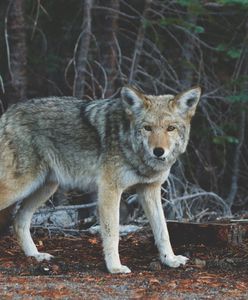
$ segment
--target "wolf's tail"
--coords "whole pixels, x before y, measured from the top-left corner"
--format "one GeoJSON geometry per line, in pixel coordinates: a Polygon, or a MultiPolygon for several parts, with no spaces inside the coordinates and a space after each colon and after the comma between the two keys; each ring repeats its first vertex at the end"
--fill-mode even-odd
{"type": "Polygon", "coordinates": [[[1,235],[7,232],[8,229],[12,222],[13,215],[15,210],[15,204],[12,205],[0,211],[0,233],[1,235]]]}

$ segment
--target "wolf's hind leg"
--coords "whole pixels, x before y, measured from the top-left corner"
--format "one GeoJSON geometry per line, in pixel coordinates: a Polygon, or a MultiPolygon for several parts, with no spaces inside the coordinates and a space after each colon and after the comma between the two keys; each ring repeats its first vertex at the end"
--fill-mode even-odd
{"type": "Polygon", "coordinates": [[[33,214],[37,208],[47,201],[52,194],[57,190],[58,184],[54,182],[49,181],[44,183],[44,185],[37,190],[32,194],[23,200],[22,204],[16,215],[14,222],[14,229],[17,236],[18,241],[26,256],[31,256],[35,257],[37,261],[48,260],[53,256],[47,253],[40,253],[37,249],[36,245],[34,243],[30,233],[30,225],[33,214]]]}

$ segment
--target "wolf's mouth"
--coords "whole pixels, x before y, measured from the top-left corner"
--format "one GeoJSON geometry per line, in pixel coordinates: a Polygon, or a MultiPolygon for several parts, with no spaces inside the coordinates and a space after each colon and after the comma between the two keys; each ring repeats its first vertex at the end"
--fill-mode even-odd
{"type": "Polygon", "coordinates": [[[155,157],[155,159],[161,161],[165,161],[166,158],[164,157],[155,157]]]}

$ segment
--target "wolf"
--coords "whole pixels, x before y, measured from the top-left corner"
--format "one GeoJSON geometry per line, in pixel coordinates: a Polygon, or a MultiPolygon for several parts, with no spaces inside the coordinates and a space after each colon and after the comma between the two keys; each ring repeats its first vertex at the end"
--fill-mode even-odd
{"type": "Polygon", "coordinates": [[[53,97],[33,99],[13,105],[0,118],[0,211],[20,200],[21,204],[14,220],[14,229],[19,243],[26,256],[34,256],[37,261],[48,260],[52,258],[51,254],[39,252],[31,237],[30,226],[33,213],[52,196],[59,186],[67,188],[78,188],[91,191],[97,191],[99,216],[104,255],[107,268],[110,273],[130,273],[130,269],[121,263],[118,251],[119,239],[119,207],[122,193],[129,188],[135,188],[140,202],[151,225],[161,261],[166,265],[175,268],[186,263],[188,258],[173,253],[161,202],[161,186],[167,178],[171,168],[180,154],[185,151],[189,138],[191,119],[195,113],[201,92],[200,87],[195,87],[176,95],[147,95],[133,87],[125,86],[121,89],[120,98],[88,101],[70,97],[53,97]]]}

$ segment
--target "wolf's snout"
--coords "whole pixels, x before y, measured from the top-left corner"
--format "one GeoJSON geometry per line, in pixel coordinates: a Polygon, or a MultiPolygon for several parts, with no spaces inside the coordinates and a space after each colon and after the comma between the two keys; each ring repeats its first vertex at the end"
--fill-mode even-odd
{"type": "Polygon", "coordinates": [[[154,148],[153,153],[156,157],[161,157],[164,153],[164,149],[160,147],[156,148],[154,148]]]}

